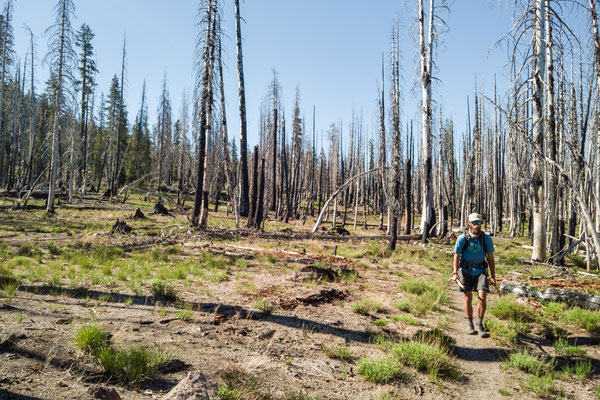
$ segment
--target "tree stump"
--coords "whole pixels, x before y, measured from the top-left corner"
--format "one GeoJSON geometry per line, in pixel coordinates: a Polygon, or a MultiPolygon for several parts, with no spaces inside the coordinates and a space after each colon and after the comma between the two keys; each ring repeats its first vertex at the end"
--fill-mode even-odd
{"type": "Polygon", "coordinates": [[[161,201],[160,201],[156,203],[154,209],[152,213],[153,214],[169,215],[169,211],[164,205],[161,201]]]}
{"type": "Polygon", "coordinates": [[[134,214],[131,218],[134,219],[145,219],[147,218],[143,213],[140,208],[137,208],[134,214]]]}
{"type": "Polygon", "coordinates": [[[113,226],[111,230],[111,235],[118,233],[123,235],[127,235],[132,233],[134,229],[130,226],[126,224],[125,220],[121,221],[118,218],[116,222],[113,226]]]}

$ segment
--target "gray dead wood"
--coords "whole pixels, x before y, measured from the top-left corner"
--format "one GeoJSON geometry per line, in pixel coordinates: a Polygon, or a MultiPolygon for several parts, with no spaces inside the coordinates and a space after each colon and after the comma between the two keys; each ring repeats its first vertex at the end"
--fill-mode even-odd
{"type": "Polygon", "coordinates": [[[522,297],[533,298],[539,300],[545,301],[564,302],[573,306],[577,306],[592,310],[600,310],[600,296],[588,294],[566,289],[560,289],[550,288],[539,291],[534,290],[529,285],[513,281],[503,280],[500,286],[500,292],[505,293],[511,293],[517,296],[522,297]]]}

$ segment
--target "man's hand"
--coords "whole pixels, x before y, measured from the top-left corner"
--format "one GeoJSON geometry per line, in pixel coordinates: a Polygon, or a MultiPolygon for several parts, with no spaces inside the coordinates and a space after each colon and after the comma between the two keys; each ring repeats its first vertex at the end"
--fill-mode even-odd
{"type": "Polygon", "coordinates": [[[496,278],[494,277],[490,277],[489,280],[490,284],[494,286],[496,286],[496,278]]]}
{"type": "Polygon", "coordinates": [[[459,277],[457,273],[453,273],[452,277],[451,275],[451,280],[454,282],[458,281],[459,277]]]}

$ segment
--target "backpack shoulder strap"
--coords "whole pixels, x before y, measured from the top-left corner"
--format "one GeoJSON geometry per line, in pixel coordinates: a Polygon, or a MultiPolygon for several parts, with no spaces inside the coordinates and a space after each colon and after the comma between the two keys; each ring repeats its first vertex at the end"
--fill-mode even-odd
{"type": "Polygon", "coordinates": [[[471,239],[471,237],[468,231],[468,230],[463,231],[465,238],[465,243],[463,246],[461,256],[465,252],[468,246],[471,239]]]}
{"type": "Polygon", "coordinates": [[[484,251],[484,252],[486,256],[488,252],[486,246],[485,241],[485,237],[486,235],[483,231],[482,233],[479,237],[480,242],[484,251]]]}

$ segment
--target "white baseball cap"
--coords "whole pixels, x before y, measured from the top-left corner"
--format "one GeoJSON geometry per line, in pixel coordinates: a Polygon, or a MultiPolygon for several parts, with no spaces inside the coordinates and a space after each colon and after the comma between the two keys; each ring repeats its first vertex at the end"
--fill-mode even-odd
{"type": "Polygon", "coordinates": [[[477,213],[471,213],[468,218],[469,222],[482,221],[483,221],[483,219],[481,215],[477,213]]]}

